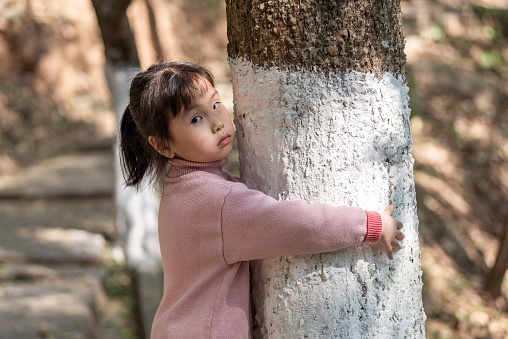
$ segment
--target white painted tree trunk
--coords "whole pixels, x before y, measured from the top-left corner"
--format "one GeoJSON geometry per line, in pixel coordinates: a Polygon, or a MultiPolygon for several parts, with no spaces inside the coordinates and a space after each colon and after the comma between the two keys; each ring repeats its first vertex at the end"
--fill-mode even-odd
{"type": "Polygon", "coordinates": [[[267,69],[257,66],[242,58],[230,59],[234,96],[235,117],[240,155],[240,172],[245,183],[278,199],[302,199],[312,203],[323,202],[332,204],[359,206],[367,210],[381,211],[390,203],[395,206],[395,218],[403,222],[406,238],[402,243],[404,248],[389,261],[380,246],[361,246],[332,253],[269,259],[253,264],[253,288],[255,312],[255,337],[270,338],[424,338],[424,314],[421,297],[422,288],[415,191],[412,168],[413,164],[407,89],[402,79],[386,72],[381,78],[355,71],[338,74],[304,71],[280,71],[274,67],[267,69]]]}
{"type": "MultiPolygon", "coordinates": [[[[119,156],[119,148],[116,143],[114,147],[115,159],[115,196],[118,237],[118,246],[130,267],[135,267],[140,264],[157,265],[160,261],[160,252],[157,225],[158,205],[153,191],[145,181],[143,181],[139,192],[133,187],[126,187],[122,174],[119,156]]],[[[116,66],[106,63],[106,74],[112,97],[112,101],[118,124],[129,101],[129,93],[130,83],[133,78],[140,70],[139,68],[116,66]]]]}

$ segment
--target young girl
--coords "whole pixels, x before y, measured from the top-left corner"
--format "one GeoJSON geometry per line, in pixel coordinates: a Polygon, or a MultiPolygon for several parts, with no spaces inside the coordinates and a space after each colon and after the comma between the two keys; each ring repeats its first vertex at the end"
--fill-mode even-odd
{"type": "Polygon", "coordinates": [[[164,274],[164,294],[152,325],[152,338],[246,338],[251,336],[251,321],[249,313],[249,260],[261,259],[269,257],[333,251],[365,242],[380,242],[391,260],[393,251],[401,249],[398,240],[403,240],[402,223],[392,219],[393,207],[389,206],[383,213],[365,211],[357,207],[335,207],[323,204],[311,205],[301,201],[279,201],[248,188],[235,176],[222,169],[233,147],[234,127],[229,114],[221,102],[210,73],[202,67],[187,63],[163,63],[154,65],[134,78],[130,90],[130,102],[123,115],[120,130],[122,158],[127,185],[137,186],[146,175],[156,182],[164,179],[159,215],[159,234],[164,274]]]}

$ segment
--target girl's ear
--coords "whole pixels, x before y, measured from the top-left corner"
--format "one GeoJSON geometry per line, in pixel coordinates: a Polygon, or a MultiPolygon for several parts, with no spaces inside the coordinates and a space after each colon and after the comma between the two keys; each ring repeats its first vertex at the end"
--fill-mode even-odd
{"type": "Polygon", "coordinates": [[[169,144],[165,144],[158,138],[154,136],[150,136],[149,135],[148,140],[151,146],[159,153],[164,156],[168,158],[174,158],[175,155],[171,148],[169,144]]]}

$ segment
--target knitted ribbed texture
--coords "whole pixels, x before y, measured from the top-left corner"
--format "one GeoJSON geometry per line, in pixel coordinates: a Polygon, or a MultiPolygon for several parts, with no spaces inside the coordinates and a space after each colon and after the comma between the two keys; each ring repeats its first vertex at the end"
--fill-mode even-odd
{"type": "Polygon", "coordinates": [[[174,158],[169,161],[171,165],[168,171],[166,176],[166,180],[172,181],[172,180],[193,172],[198,171],[202,171],[218,175],[223,177],[223,172],[222,167],[228,163],[228,159],[226,158],[219,160],[214,162],[204,163],[193,162],[178,158],[174,158]]]}
{"type": "Polygon", "coordinates": [[[382,231],[382,220],[380,214],[377,212],[369,211],[365,211],[367,215],[367,233],[365,237],[364,242],[372,242],[374,243],[379,241],[382,231]]]}

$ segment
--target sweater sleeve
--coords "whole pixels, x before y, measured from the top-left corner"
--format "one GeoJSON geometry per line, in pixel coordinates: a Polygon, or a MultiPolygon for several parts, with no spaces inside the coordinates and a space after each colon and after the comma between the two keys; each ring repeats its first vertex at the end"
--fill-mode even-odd
{"type": "Polygon", "coordinates": [[[301,201],[278,201],[260,192],[248,189],[244,184],[233,184],[230,191],[225,198],[222,213],[223,252],[226,263],[230,264],[240,261],[260,259],[277,256],[328,252],[355,245],[359,245],[366,241],[377,242],[381,233],[381,219],[378,212],[367,212],[358,207],[341,206],[337,207],[325,204],[311,204],[301,201]]]}

